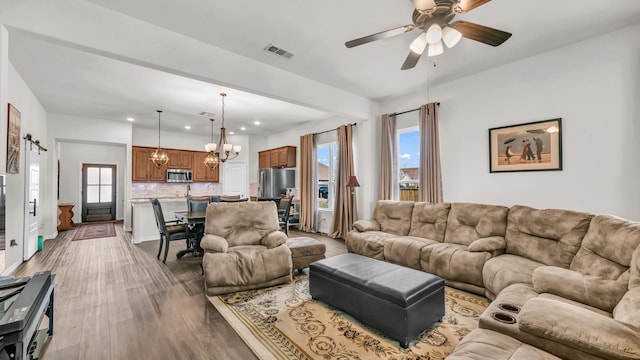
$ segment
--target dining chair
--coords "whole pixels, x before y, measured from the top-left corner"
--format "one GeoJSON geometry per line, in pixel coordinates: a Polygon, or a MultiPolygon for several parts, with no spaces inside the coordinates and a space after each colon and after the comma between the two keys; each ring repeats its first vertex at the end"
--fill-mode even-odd
{"type": "Polygon", "coordinates": [[[257,196],[256,201],[260,202],[263,201],[271,201],[275,202],[277,208],[279,206],[281,198],[279,197],[275,198],[267,197],[258,197],[257,196]]]}
{"type": "Polygon", "coordinates": [[[165,248],[163,262],[166,263],[170,241],[186,239],[188,249],[190,246],[190,242],[193,237],[187,225],[179,222],[178,220],[170,221],[165,221],[161,205],[158,199],[150,199],[156,220],[156,222],[160,236],[160,242],[157,257],[159,260],[162,249],[164,243],[165,248]]]}
{"type": "Polygon", "coordinates": [[[288,237],[289,224],[290,210],[293,198],[293,196],[288,197],[282,197],[279,202],[278,207],[278,212],[279,224],[280,228],[284,228],[284,232],[288,237]]]}
{"type": "Polygon", "coordinates": [[[206,209],[210,202],[211,198],[208,196],[188,196],[187,198],[188,210],[191,212],[202,211],[206,211],[206,209]]]}
{"type": "Polygon", "coordinates": [[[245,202],[249,200],[248,198],[242,198],[238,197],[236,198],[232,198],[220,196],[219,202],[245,202]]]}

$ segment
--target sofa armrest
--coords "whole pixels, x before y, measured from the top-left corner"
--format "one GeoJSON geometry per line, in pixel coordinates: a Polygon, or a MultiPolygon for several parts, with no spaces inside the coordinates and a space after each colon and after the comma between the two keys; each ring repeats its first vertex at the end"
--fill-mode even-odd
{"type": "Polygon", "coordinates": [[[280,231],[274,231],[265,235],[261,240],[261,244],[265,246],[270,249],[271,249],[286,243],[287,238],[286,234],[280,231]]]}
{"type": "Polygon", "coordinates": [[[377,221],[373,220],[359,220],[355,222],[354,221],[353,227],[360,232],[373,231],[380,231],[381,229],[380,225],[377,221]]]}
{"type": "Polygon", "coordinates": [[[610,280],[592,276],[585,275],[578,272],[558,267],[550,266],[542,266],[534,270],[532,277],[533,286],[537,293],[549,293],[572,300],[610,312],[611,313],[627,290],[628,285],[628,281],[614,280],[610,280]]]}
{"type": "Polygon", "coordinates": [[[534,335],[543,339],[547,339],[601,358],[610,359],[640,359],[640,332],[634,327],[593,311],[563,302],[538,297],[530,300],[525,303],[517,319],[520,331],[534,335]]]}
{"type": "Polygon", "coordinates": [[[203,250],[211,252],[215,252],[226,253],[228,249],[228,242],[223,238],[219,236],[211,234],[205,234],[202,238],[200,242],[200,246],[203,250]]]}
{"type": "Polygon", "coordinates": [[[474,241],[468,246],[468,251],[473,252],[487,252],[504,251],[506,248],[506,242],[503,236],[492,236],[491,237],[481,238],[474,241]]]}

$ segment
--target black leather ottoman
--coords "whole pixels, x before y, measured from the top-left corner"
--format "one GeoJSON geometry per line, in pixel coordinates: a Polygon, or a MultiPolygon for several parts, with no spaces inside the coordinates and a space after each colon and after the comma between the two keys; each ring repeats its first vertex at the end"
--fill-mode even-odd
{"type": "Polygon", "coordinates": [[[347,253],[312,263],[309,268],[309,288],[312,298],[321,300],[344,311],[363,322],[375,327],[391,338],[398,340],[402,348],[407,348],[410,341],[423,331],[442,319],[444,315],[444,280],[437,276],[420,271],[350,253],[347,253]]]}

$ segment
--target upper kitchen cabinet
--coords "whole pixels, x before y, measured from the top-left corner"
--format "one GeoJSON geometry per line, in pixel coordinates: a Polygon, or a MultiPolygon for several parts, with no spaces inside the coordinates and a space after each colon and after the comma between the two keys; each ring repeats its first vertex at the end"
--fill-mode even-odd
{"type": "Polygon", "coordinates": [[[167,166],[165,166],[158,168],[154,166],[150,159],[152,152],[156,150],[154,148],[140,147],[132,147],[132,182],[165,182],[167,166]]]}
{"type": "Polygon", "coordinates": [[[258,152],[259,160],[259,168],[283,168],[296,167],[296,146],[285,146],[258,152]]]}
{"type": "Polygon", "coordinates": [[[193,151],[171,150],[168,153],[169,159],[168,168],[173,169],[192,169],[193,163],[194,153],[193,151]]]}
{"type": "Polygon", "coordinates": [[[193,182],[219,182],[219,165],[213,169],[210,168],[203,163],[208,153],[206,152],[192,152],[193,170],[193,182]]]}

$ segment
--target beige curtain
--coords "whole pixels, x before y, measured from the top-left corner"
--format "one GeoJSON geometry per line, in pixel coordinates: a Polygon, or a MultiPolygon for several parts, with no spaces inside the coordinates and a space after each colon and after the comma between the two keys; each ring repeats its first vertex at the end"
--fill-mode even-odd
{"type": "Polygon", "coordinates": [[[316,162],[315,159],[315,139],[313,134],[308,134],[300,137],[300,198],[301,202],[300,207],[300,230],[308,232],[315,232],[315,213],[316,203],[315,182],[316,184],[315,175],[316,162]]]}
{"type": "Polygon", "coordinates": [[[396,118],[387,114],[383,114],[382,117],[381,157],[379,181],[379,187],[378,200],[398,200],[399,196],[398,183],[397,145],[396,122],[396,118]]]}
{"type": "Polygon", "coordinates": [[[352,189],[346,187],[349,177],[355,175],[354,170],[352,140],[352,124],[340,126],[337,130],[338,139],[338,172],[335,195],[335,201],[333,219],[329,236],[336,238],[344,238],[351,229],[353,224],[357,219],[357,211],[355,193],[352,194],[352,189]]]}
{"type": "Polygon", "coordinates": [[[420,183],[419,200],[431,203],[438,203],[443,201],[443,197],[439,143],[438,126],[437,103],[430,103],[420,107],[419,121],[419,125],[421,137],[420,150],[420,183]]]}

